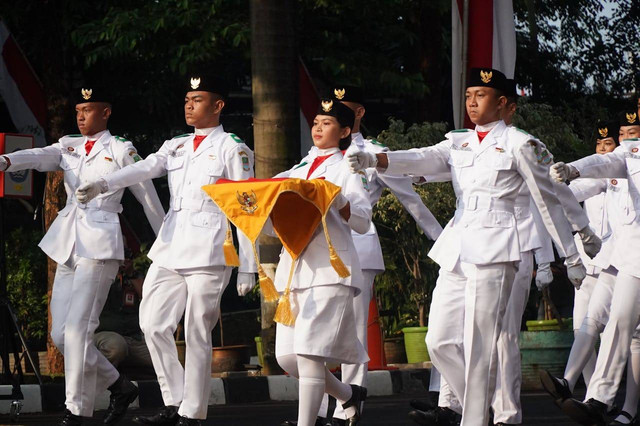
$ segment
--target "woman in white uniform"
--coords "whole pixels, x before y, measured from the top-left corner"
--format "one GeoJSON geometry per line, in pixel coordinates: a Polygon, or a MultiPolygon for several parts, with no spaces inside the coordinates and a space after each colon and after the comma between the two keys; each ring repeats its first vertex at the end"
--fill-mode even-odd
{"type": "MultiPolygon", "coordinates": [[[[296,319],[292,326],[277,324],[276,357],[281,367],[291,375],[299,379],[299,399],[298,426],[314,426],[324,392],[334,396],[342,406],[347,416],[346,424],[351,426],[358,423],[360,416],[360,404],[366,397],[366,389],[360,386],[344,384],[327,369],[325,362],[350,363],[368,362],[366,351],[358,339],[353,308],[353,299],[363,282],[360,266],[351,235],[351,230],[364,234],[370,228],[371,208],[365,178],[358,174],[351,174],[340,150],[349,147],[354,119],[354,112],[339,102],[326,100],[321,103],[312,128],[312,138],[317,149],[301,163],[290,170],[289,177],[305,179],[323,178],[341,187],[341,191],[327,214],[326,221],[331,240],[338,254],[350,273],[349,277],[341,278],[331,265],[324,231],[320,225],[306,248],[296,262],[291,283],[291,306],[296,319]]],[[[283,251],[276,273],[275,284],[279,292],[284,291],[288,281],[293,260],[287,251],[283,251]]]]}

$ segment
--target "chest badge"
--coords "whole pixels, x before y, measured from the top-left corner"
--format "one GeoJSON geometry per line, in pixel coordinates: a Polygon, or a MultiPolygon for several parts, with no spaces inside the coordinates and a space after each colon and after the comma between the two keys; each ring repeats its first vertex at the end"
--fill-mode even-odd
{"type": "Polygon", "coordinates": [[[633,153],[637,153],[639,149],[636,147],[635,147],[631,149],[632,154],[633,153]]]}
{"type": "Polygon", "coordinates": [[[109,162],[113,162],[113,159],[109,157],[104,157],[105,160],[109,162]]]}
{"type": "Polygon", "coordinates": [[[212,154],[209,154],[208,157],[211,160],[216,160],[217,156],[216,158],[216,155],[212,154]]]}
{"type": "Polygon", "coordinates": [[[496,147],[495,149],[497,152],[504,153],[505,151],[504,149],[500,147],[496,147]]]}
{"type": "Polygon", "coordinates": [[[184,147],[184,144],[181,144],[175,149],[178,150],[184,147]]]}
{"type": "Polygon", "coordinates": [[[75,150],[73,147],[69,146],[68,148],[67,146],[67,151],[72,152],[76,151],[75,150]]]}
{"type": "Polygon", "coordinates": [[[466,142],[461,145],[462,148],[466,148],[469,144],[470,143],[466,142]]]}
{"type": "Polygon", "coordinates": [[[618,181],[616,179],[612,179],[611,182],[611,184],[615,186],[616,184],[617,186],[618,181]]]}
{"type": "Polygon", "coordinates": [[[241,195],[238,191],[236,196],[238,201],[241,206],[242,210],[249,214],[253,214],[258,207],[257,202],[257,197],[254,191],[251,191],[251,195],[244,191],[241,195]]]}

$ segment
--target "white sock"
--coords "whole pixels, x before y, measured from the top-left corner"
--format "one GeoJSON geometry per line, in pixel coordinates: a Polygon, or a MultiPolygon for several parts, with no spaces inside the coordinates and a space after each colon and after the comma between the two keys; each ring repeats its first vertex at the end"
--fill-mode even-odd
{"type": "Polygon", "coordinates": [[[582,373],[585,366],[593,354],[597,337],[601,331],[597,322],[587,317],[584,319],[580,329],[574,332],[574,340],[565,370],[564,377],[567,381],[572,392],[579,377],[582,373]]]}

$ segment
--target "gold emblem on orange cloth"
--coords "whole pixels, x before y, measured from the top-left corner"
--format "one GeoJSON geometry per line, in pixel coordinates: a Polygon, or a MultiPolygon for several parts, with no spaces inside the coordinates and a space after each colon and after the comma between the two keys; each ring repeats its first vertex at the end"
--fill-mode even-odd
{"type": "Polygon", "coordinates": [[[482,82],[486,84],[490,82],[492,78],[492,71],[488,71],[488,72],[480,70],[480,75],[482,82]]]}
{"type": "Polygon", "coordinates": [[[241,205],[242,210],[249,214],[253,214],[258,207],[257,204],[257,197],[253,189],[250,196],[247,192],[242,192],[242,194],[236,190],[236,196],[238,201],[241,205]]]}

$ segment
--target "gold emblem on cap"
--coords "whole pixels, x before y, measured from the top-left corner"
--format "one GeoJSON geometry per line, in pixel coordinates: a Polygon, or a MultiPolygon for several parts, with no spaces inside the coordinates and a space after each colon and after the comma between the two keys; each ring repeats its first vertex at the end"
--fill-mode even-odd
{"type": "Polygon", "coordinates": [[[200,85],[201,81],[201,79],[199,78],[191,78],[190,81],[190,85],[193,90],[198,89],[200,85]]]}
{"type": "Polygon", "coordinates": [[[482,71],[481,69],[480,74],[480,75],[482,82],[486,84],[490,82],[492,78],[492,71],[482,71]]]}
{"type": "Polygon", "coordinates": [[[324,112],[329,112],[331,111],[333,106],[333,102],[332,100],[326,101],[323,100],[321,103],[322,108],[324,112]]]}
{"type": "Polygon", "coordinates": [[[636,123],[637,115],[636,113],[627,113],[626,116],[627,120],[629,124],[633,124],[635,121],[636,123]]]}
{"type": "Polygon", "coordinates": [[[92,89],[86,89],[82,88],[81,90],[81,94],[84,100],[88,100],[91,98],[92,94],[92,89]]]}
{"type": "Polygon", "coordinates": [[[334,89],[334,94],[338,100],[342,100],[344,98],[346,91],[344,88],[342,89],[334,89]]]}
{"type": "Polygon", "coordinates": [[[606,128],[599,128],[598,131],[601,138],[607,138],[608,136],[608,128],[604,127],[606,128]]]}

